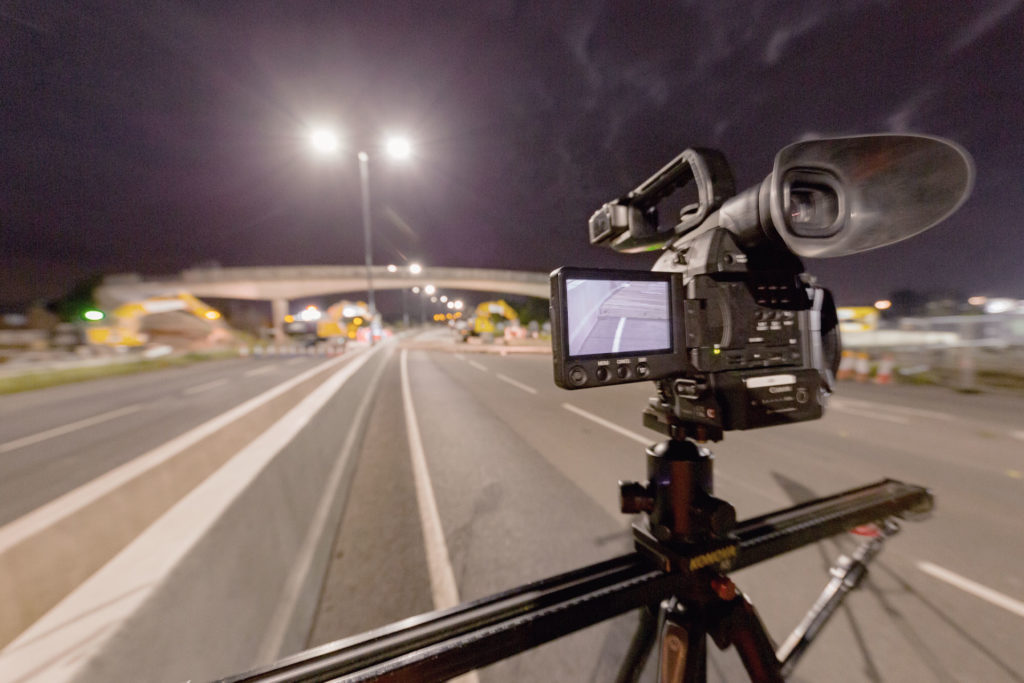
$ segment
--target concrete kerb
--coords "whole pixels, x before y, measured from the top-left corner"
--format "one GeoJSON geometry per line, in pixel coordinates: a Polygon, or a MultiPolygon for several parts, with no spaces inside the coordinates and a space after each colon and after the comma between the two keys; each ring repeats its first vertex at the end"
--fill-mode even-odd
{"type": "Polygon", "coordinates": [[[0,528],[0,605],[0,647],[10,642],[97,570],[173,504],[223,464],[303,396],[325,380],[339,360],[310,370],[284,383],[123,466],[0,528]]]}
{"type": "Polygon", "coordinates": [[[259,651],[272,656],[275,648],[295,649],[304,643],[330,543],[343,503],[337,494],[350,472],[360,436],[338,429],[340,415],[357,417],[375,392],[340,391],[355,373],[379,375],[386,355],[370,353],[343,366],[231,460],[192,491],[0,656],[6,672],[51,682],[78,680],[162,680],[207,679],[252,668],[259,651]]]}

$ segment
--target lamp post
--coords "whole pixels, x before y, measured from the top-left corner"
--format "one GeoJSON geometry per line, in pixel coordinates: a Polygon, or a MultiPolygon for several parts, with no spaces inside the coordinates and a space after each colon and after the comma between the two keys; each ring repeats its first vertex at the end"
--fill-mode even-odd
{"type": "MultiPolygon", "coordinates": [[[[364,241],[367,288],[367,298],[370,320],[370,344],[373,345],[379,333],[379,326],[375,302],[372,272],[372,239],[369,180],[369,153],[359,150],[357,157],[359,164],[364,241]]],[[[332,131],[325,129],[318,129],[310,132],[309,139],[315,150],[325,154],[334,154],[340,146],[338,138],[332,131]]],[[[403,160],[411,156],[411,145],[407,139],[399,137],[392,137],[385,142],[385,150],[392,158],[403,160]]]]}
{"type": "Polygon", "coordinates": [[[362,214],[364,233],[365,255],[368,301],[368,306],[370,317],[370,344],[373,345],[378,332],[377,312],[375,303],[372,274],[372,254],[370,204],[368,166],[369,155],[361,150],[358,154],[360,176],[362,207],[362,214]]]}

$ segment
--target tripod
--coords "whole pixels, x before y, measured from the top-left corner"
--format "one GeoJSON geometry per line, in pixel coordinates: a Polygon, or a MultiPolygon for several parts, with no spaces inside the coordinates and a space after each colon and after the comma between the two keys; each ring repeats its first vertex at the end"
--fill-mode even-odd
{"type": "Polygon", "coordinates": [[[229,683],[256,681],[370,681],[444,680],[487,665],[631,610],[640,610],[640,622],[618,674],[618,682],[637,681],[654,644],[660,640],[659,682],[698,683],[706,680],[707,637],[722,649],[734,645],[752,682],[783,681],[848,593],[858,586],[886,539],[899,529],[893,518],[918,518],[930,512],[934,502],[929,490],[889,479],[737,523],[732,505],[712,495],[712,456],[708,450],[684,437],[668,439],[647,449],[648,483],[619,482],[623,512],[645,514],[633,528],[636,552],[448,609],[419,615],[382,628],[302,652],[265,667],[223,680],[229,683]],[[877,530],[849,557],[840,557],[823,592],[788,639],[776,650],[753,606],[725,574],[869,523],[877,530]]]}

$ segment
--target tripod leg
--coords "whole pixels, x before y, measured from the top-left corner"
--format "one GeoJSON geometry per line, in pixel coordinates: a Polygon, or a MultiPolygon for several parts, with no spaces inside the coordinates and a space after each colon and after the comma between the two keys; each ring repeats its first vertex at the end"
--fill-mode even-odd
{"type": "Polygon", "coordinates": [[[660,683],[706,683],[706,658],[707,654],[706,633],[702,614],[698,611],[675,607],[665,611],[665,619],[661,634],[661,643],[658,679],[660,683]]]}
{"type": "Polygon", "coordinates": [[[649,605],[641,609],[637,629],[631,641],[629,649],[620,667],[615,683],[634,683],[638,681],[657,636],[658,617],[653,606],[649,605]]]}
{"type": "Polygon", "coordinates": [[[715,605],[714,609],[716,613],[712,618],[713,627],[711,631],[717,646],[723,649],[730,645],[734,645],[751,680],[755,683],[780,683],[784,681],[779,661],[776,656],[773,645],[753,605],[729,581],[728,584],[735,593],[728,599],[723,599],[715,605]]]}

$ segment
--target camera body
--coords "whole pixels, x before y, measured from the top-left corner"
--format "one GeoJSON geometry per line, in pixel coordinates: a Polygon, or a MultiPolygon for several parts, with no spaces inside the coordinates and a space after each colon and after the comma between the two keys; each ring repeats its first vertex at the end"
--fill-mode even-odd
{"type": "MultiPolygon", "coordinates": [[[[562,388],[575,389],[651,380],[659,382],[658,406],[677,421],[712,439],[721,438],[721,431],[762,427],[815,419],[822,416],[824,398],[831,389],[838,352],[838,336],[834,304],[827,290],[803,282],[798,274],[774,271],[753,273],[739,269],[736,264],[727,272],[686,277],[681,273],[642,271],[560,268],[552,274],[552,330],[555,383],[562,388]]],[[[715,235],[729,242],[727,235],[715,235]]]]}
{"type": "Polygon", "coordinates": [[[974,171],[966,152],[951,142],[928,136],[882,135],[807,141],[788,146],[777,154],[773,171],[761,182],[738,194],[725,157],[714,150],[688,149],[623,197],[604,204],[590,219],[588,233],[591,243],[630,253],[663,250],[652,271],[559,268],[551,275],[551,314],[555,384],[567,390],[653,380],[658,390],[645,413],[645,425],[680,439],[721,440],[723,431],[764,427],[821,418],[841,356],[838,323],[832,295],[805,272],[800,256],[825,257],[857,253],[903,239],[934,225],[956,210],[969,193],[974,171]],[[677,219],[661,222],[664,201],[680,189],[690,194],[677,219]]]}

